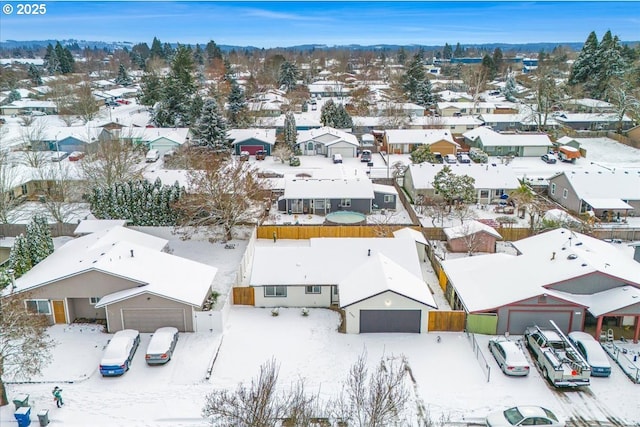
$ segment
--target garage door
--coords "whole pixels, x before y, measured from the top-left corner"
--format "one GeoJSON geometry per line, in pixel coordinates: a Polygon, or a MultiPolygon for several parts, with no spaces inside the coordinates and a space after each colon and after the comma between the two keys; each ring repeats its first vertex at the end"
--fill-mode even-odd
{"type": "Polygon", "coordinates": [[[241,145],[240,148],[241,151],[246,151],[250,153],[251,155],[255,155],[256,152],[264,149],[264,147],[260,145],[241,145]]]}
{"type": "Polygon", "coordinates": [[[351,147],[330,147],[328,151],[329,157],[333,156],[335,154],[340,154],[344,158],[351,158],[355,157],[355,148],[351,147]]]}
{"type": "Polygon", "coordinates": [[[507,329],[510,334],[522,335],[527,327],[537,325],[542,328],[552,328],[552,327],[548,320],[553,320],[563,331],[568,332],[570,324],[570,319],[572,312],[568,311],[559,312],[553,311],[535,312],[537,311],[524,311],[510,310],[509,313],[507,329]]]}
{"type": "Polygon", "coordinates": [[[360,333],[404,332],[413,333],[420,333],[421,314],[421,310],[360,310],[360,333]]]}
{"type": "Polygon", "coordinates": [[[185,317],[185,309],[122,309],[123,324],[125,329],[134,329],[143,332],[154,332],[157,328],[170,326],[175,327],[182,332],[186,332],[185,317]]]}

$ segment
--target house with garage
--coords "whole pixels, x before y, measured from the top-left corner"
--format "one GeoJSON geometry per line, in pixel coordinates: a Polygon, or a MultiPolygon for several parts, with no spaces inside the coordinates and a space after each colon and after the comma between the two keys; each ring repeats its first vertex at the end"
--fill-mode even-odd
{"type": "Polygon", "coordinates": [[[463,224],[452,227],[443,228],[450,252],[469,253],[467,254],[478,253],[496,253],[496,248],[497,240],[502,240],[502,236],[491,226],[475,220],[466,220],[463,224]]]}
{"type": "Polygon", "coordinates": [[[614,131],[619,129],[623,131],[630,129],[634,126],[633,120],[626,115],[621,117],[615,113],[576,113],[561,112],[554,114],[553,118],[562,125],[575,130],[589,130],[593,131],[604,130],[609,130],[614,131]]]}
{"type": "MultiPolygon", "coordinates": [[[[279,211],[294,214],[306,214],[325,215],[331,212],[342,211],[358,212],[364,214],[371,214],[375,197],[374,186],[370,179],[366,177],[354,178],[303,178],[287,176],[284,181],[284,192],[277,202],[279,211]]],[[[393,203],[394,209],[396,197],[388,202],[389,206],[393,203]]],[[[384,199],[383,195],[379,196],[384,199]]]]}
{"type": "Polygon", "coordinates": [[[249,152],[250,155],[255,155],[257,151],[266,151],[267,155],[271,155],[274,146],[276,141],[276,128],[266,128],[262,129],[254,128],[249,128],[247,129],[232,129],[227,132],[227,136],[232,145],[234,154],[239,155],[243,151],[249,152]]]}
{"type": "Polygon", "coordinates": [[[595,217],[603,221],[622,221],[628,216],[636,216],[640,211],[640,171],[633,169],[620,169],[610,170],[600,168],[594,169],[561,172],[549,178],[548,196],[568,210],[580,214],[591,212],[595,217]]]}
{"type": "Polygon", "coordinates": [[[345,131],[329,127],[321,127],[323,128],[312,129],[298,132],[297,139],[297,146],[304,155],[323,155],[328,158],[335,154],[339,154],[344,158],[353,158],[357,157],[357,151],[359,144],[357,137],[354,135],[345,131]]]}
{"type": "Polygon", "coordinates": [[[437,151],[443,155],[450,154],[455,155],[461,146],[454,140],[450,131],[445,129],[389,129],[384,131],[383,144],[383,149],[389,153],[398,154],[409,154],[417,148],[423,145],[428,145],[432,153],[437,151]]]}
{"type": "Polygon", "coordinates": [[[547,326],[552,319],[565,332],[581,330],[588,325],[596,325],[598,337],[603,325],[611,321],[633,326],[633,337],[636,342],[640,334],[640,264],[611,243],[565,229],[559,228],[512,243],[519,255],[512,255],[503,253],[446,260],[441,263],[444,273],[441,283],[446,289],[445,294],[454,309],[466,310],[468,331],[495,334],[522,334],[528,326],[536,325],[547,326]]]}
{"type": "Polygon", "coordinates": [[[467,115],[463,116],[450,116],[444,117],[430,116],[418,117],[412,118],[408,126],[412,129],[416,128],[427,129],[448,129],[453,135],[460,135],[469,130],[471,130],[483,125],[483,122],[475,116],[467,115]]]}
{"type": "Polygon", "coordinates": [[[467,145],[480,149],[491,156],[496,156],[511,155],[519,157],[538,157],[548,152],[549,148],[553,145],[547,134],[543,133],[499,133],[485,126],[463,133],[464,139],[467,145]]]}
{"type": "Polygon", "coordinates": [[[15,281],[13,292],[24,293],[27,307],[38,313],[46,315],[52,324],[70,323],[77,319],[102,319],[111,333],[127,328],[136,329],[142,332],[153,332],[157,327],[172,326],[184,332],[196,332],[196,312],[202,311],[204,305],[211,296],[213,279],[217,272],[216,268],[166,253],[167,240],[119,226],[98,231],[69,241],[15,281]]]}
{"type": "Polygon", "coordinates": [[[318,238],[296,241],[296,245],[273,245],[269,240],[255,245],[249,283],[254,289],[256,307],[339,307],[344,310],[347,333],[382,332],[426,332],[428,328],[428,311],[438,308],[429,288],[424,281],[414,239],[403,238],[318,238]]]}
{"type": "Polygon", "coordinates": [[[192,135],[190,128],[145,128],[142,134],[142,142],[146,144],[149,149],[155,149],[159,151],[161,155],[171,150],[175,151],[184,146],[190,143],[192,135]]]}
{"type": "Polygon", "coordinates": [[[521,185],[512,169],[505,165],[499,164],[454,164],[450,165],[422,163],[409,165],[404,177],[403,186],[414,202],[420,199],[426,200],[433,199],[438,197],[433,185],[436,174],[445,167],[449,167],[455,175],[466,175],[474,178],[477,197],[476,202],[480,204],[486,204],[499,203],[504,197],[521,185]]]}
{"type": "Polygon", "coordinates": [[[0,113],[3,115],[31,115],[35,112],[42,113],[48,115],[57,113],[57,109],[56,104],[52,101],[25,99],[20,99],[5,105],[0,106],[0,113]]]}
{"type": "Polygon", "coordinates": [[[89,145],[99,140],[99,136],[102,130],[101,128],[81,126],[69,127],[52,126],[46,128],[41,138],[41,142],[34,148],[49,151],[61,151],[70,153],[76,151],[86,152],[89,148],[89,145]]]}

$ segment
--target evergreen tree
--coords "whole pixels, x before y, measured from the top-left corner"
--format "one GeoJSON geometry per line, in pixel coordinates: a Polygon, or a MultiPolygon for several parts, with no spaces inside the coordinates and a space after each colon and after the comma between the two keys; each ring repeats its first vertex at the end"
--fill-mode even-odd
{"type": "Polygon", "coordinates": [[[191,125],[191,113],[190,108],[192,99],[197,89],[194,77],[194,65],[192,56],[190,50],[183,46],[178,46],[172,61],[170,71],[168,75],[164,80],[162,86],[162,94],[159,103],[154,109],[153,116],[153,120],[156,125],[160,127],[185,127],[191,125]]]}
{"type": "Polygon", "coordinates": [[[220,111],[217,102],[212,98],[205,101],[200,117],[193,129],[195,140],[194,145],[209,148],[218,151],[230,151],[231,147],[230,143],[227,137],[227,124],[223,115],[220,111]]]}
{"type": "Polygon", "coordinates": [[[408,99],[412,102],[425,107],[433,103],[435,101],[431,91],[431,85],[426,75],[426,72],[423,65],[422,57],[418,54],[415,54],[407,68],[406,72],[402,79],[402,87],[408,99]]]}
{"type": "Polygon", "coordinates": [[[26,226],[26,240],[28,247],[30,257],[31,265],[34,266],[50,255],[54,250],[54,245],[49,226],[45,217],[41,215],[35,215],[30,223],[26,226]]]}
{"type": "Polygon", "coordinates": [[[140,104],[153,107],[162,97],[162,82],[159,76],[154,73],[147,73],[143,75],[141,82],[141,95],[139,96],[139,100],[140,104]]]}
{"type": "Polygon", "coordinates": [[[569,84],[573,85],[585,83],[589,77],[594,71],[594,69],[598,52],[598,40],[596,34],[592,31],[585,42],[580,53],[577,58],[572,67],[569,79],[569,84]]]}
{"type": "Polygon", "coordinates": [[[289,111],[286,113],[285,117],[283,133],[284,135],[284,141],[291,150],[294,150],[297,139],[297,131],[295,117],[293,113],[289,111]]]}
{"type": "Polygon", "coordinates": [[[485,54],[483,57],[481,65],[485,72],[488,77],[489,81],[495,78],[497,71],[497,69],[495,63],[493,59],[489,54],[485,54]]]}
{"type": "Polygon", "coordinates": [[[118,74],[115,80],[115,83],[124,86],[128,86],[132,84],[132,80],[128,74],[123,64],[120,64],[118,74]]]}
{"type": "Polygon", "coordinates": [[[607,31],[602,39],[598,49],[594,78],[594,82],[591,86],[591,96],[597,99],[601,99],[605,96],[607,89],[612,81],[620,78],[624,73],[627,68],[627,65],[622,54],[622,49],[617,36],[612,36],[611,32],[607,31]]]}
{"type": "Polygon", "coordinates": [[[352,119],[346,110],[343,104],[339,104],[336,106],[334,122],[334,127],[341,129],[353,129],[353,121],[352,119]]]}
{"type": "Polygon", "coordinates": [[[217,59],[221,60],[223,57],[222,53],[220,49],[213,40],[212,40],[207,43],[205,50],[206,58],[209,63],[215,59],[217,59]]]}
{"type": "Polygon", "coordinates": [[[442,52],[442,58],[445,59],[451,59],[453,54],[453,51],[451,46],[447,43],[446,42],[442,52]]]}
{"type": "Polygon", "coordinates": [[[164,53],[161,42],[158,38],[154,37],[151,47],[149,56],[152,58],[165,58],[164,53]]]}
{"type": "MultiPolygon", "coordinates": [[[[164,43],[163,48],[163,58],[167,59],[168,60],[172,60],[173,56],[177,53],[172,47],[169,43],[164,43]]],[[[187,51],[188,49],[190,56],[191,52],[189,47],[184,47],[187,51]]]]}
{"type": "Polygon", "coordinates": [[[50,75],[53,75],[60,70],[60,65],[58,57],[56,51],[52,45],[48,44],[44,58],[44,67],[50,75]]]}
{"type": "Polygon", "coordinates": [[[27,239],[23,234],[16,237],[7,262],[10,268],[13,269],[15,278],[19,278],[24,274],[31,269],[33,265],[31,259],[30,251],[27,239]]]}
{"type": "Polygon", "coordinates": [[[147,60],[150,56],[150,49],[146,43],[140,43],[133,46],[130,55],[132,62],[136,64],[140,69],[144,69],[147,60]]]}
{"type": "Polygon", "coordinates": [[[503,54],[500,48],[498,47],[494,50],[492,58],[494,67],[494,76],[500,73],[503,65],[503,54]]]}
{"type": "Polygon", "coordinates": [[[190,123],[196,123],[199,118],[200,118],[204,104],[204,101],[200,95],[196,94],[193,98],[190,108],[190,123]]]}
{"type": "Polygon", "coordinates": [[[413,151],[412,151],[410,155],[410,159],[414,164],[425,163],[423,162],[435,163],[436,161],[435,155],[431,151],[429,145],[423,144],[425,145],[421,145],[413,151]]]}
{"type": "Polygon", "coordinates": [[[397,59],[398,64],[403,64],[406,62],[407,56],[406,52],[403,47],[400,47],[398,51],[396,59],[397,59]]]}
{"type": "Polygon", "coordinates": [[[204,65],[204,53],[200,45],[198,44],[197,43],[195,49],[193,53],[194,63],[198,65],[204,65]]]}
{"type": "Polygon", "coordinates": [[[511,73],[509,73],[506,79],[505,86],[503,92],[504,95],[507,100],[511,102],[515,102],[516,100],[515,96],[517,92],[516,87],[516,81],[514,75],[511,73]]]}
{"type": "Polygon", "coordinates": [[[458,42],[454,51],[453,56],[455,58],[459,58],[464,56],[465,55],[464,50],[461,46],[459,42],[458,42]]]}
{"type": "Polygon", "coordinates": [[[73,71],[74,60],[69,50],[65,48],[58,41],[54,49],[57,59],[58,59],[59,67],[57,71],[61,72],[63,74],[67,74],[73,71]]]}
{"type": "Polygon", "coordinates": [[[298,77],[298,71],[295,65],[288,61],[284,61],[280,66],[279,74],[278,79],[278,83],[280,86],[284,86],[287,91],[293,90],[296,86],[297,81],[298,77]]]}
{"type": "Polygon", "coordinates": [[[14,89],[9,92],[9,93],[6,100],[8,103],[12,103],[13,102],[21,99],[21,96],[19,92],[15,89],[14,89]]]}
{"type": "Polygon", "coordinates": [[[353,128],[353,121],[342,104],[335,104],[331,98],[323,105],[321,112],[321,123],[325,126],[341,129],[353,128]]]}
{"type": "Polygon", "coordinates": [[[39,69],[33,64],[29,64],[28,74],[29,78],[31,81],[33,85],[42,85],[43,83],[39,69]]]}
{"type": "Polygon", "coordinates": [[[475,183],[475,179],[467,175],[456,175],[447,164],[434,176],[433,189],[448,203],[450,211],[454,201],[459,201],[467,203],[473,202],[476,196],[475,183]]]}
{"type": "Polygon", "coordinates": [[[227,99],[228,109],[228,124],[230,128],[243,128],[246,124],[246,118],[248,110],[248,107],[244,92],[235,80],[231,80],[231,89],[227,99]]]}

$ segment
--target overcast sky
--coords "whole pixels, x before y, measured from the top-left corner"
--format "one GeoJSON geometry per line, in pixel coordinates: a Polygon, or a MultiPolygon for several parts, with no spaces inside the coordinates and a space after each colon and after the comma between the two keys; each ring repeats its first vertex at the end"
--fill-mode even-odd
{"type": "Polygon", "coordinates": [[[205,43],[213,39],[217,44],[248,45],[265,48],[303,44],[408,44],[441,45],[445,42],[467,44],[498,42],[513,43],[544,42],[584,42],[590,31],[595,30],[599,38],[609,29],[624,41],[640,39],[640,4],[635,2],[527,2],[523,1],[483,2],[371,2],[325,2],[303,1],[265,2],[194,2],[118,1],[104,2],[82,1],[47,1],[45,15],[18,15],[18,2],[4,2],[0,23],[0,40],[76,39],[81,40],[146,42],[150,45],[154,35],[164,42],[205,43]],[[8,15],[6,5],[14,6],[8,15]]]}

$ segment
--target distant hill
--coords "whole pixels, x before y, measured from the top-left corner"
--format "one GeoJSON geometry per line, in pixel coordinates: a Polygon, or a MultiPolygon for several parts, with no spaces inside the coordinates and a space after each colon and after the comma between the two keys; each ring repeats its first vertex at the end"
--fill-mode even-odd
{"type": "MultiPolygon", "coordinates": [[[[491,50],[498,48],[506,52],[538,52],[542,50],[550,53],[556,46],[563,46],[577,51],[582,48],[583,42],[536,42],[515,44],[503,43],[467,44],[461,44],[462,47],[491,50]]],[[[366,50],[388,50],[392,51],[401,48],[412,50],[421,48],[428,51],[443,49],[443,45],[426,45],[414,44],[408,45],[386,44],[365,45],[353,44],[331,46],[322,44],[303,44],[305,45],[283,46],[277,48],[298,51],[324,50],[333,49],[366,50]]],[[[110,50],[126,48],[131,49],[137,42],[122,41],[118,42],[109,42],[68,39],[66,40],[59,40],[61,44],[66,46],[76,44],[81,48],[94,48],[110,50]]],[[[55,45],[58,40],[37,40],[25,41],[7,40],[0,43],[0,49],[31,48],[45,47],[49,44],[55,45]]],[[[251,46],[218,45],[221,50],[227,52],[233,50],[262,50],[262,48],[251,46]]],[[[624,41],[623,44],[636,45],[640,41],[624,41]]],[[[170,43],[175,47],[178,43],[170,43]]],[[[207,44],[201,43],[201,47],[207,44]]]]}

